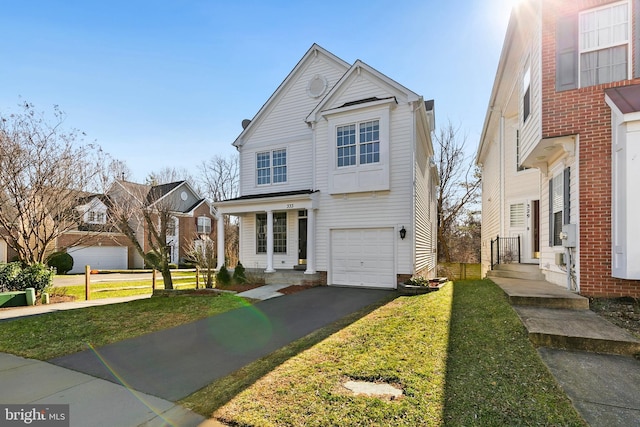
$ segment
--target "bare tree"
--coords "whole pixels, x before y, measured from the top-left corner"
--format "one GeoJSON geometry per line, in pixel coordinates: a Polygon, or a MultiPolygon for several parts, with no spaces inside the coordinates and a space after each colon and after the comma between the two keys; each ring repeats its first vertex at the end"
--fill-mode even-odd
{"type": "MultiPolygon", "coordinates": [[[[203,161],[198,168],[200,172],[200,178],[199,182],[207,197],[213,202],[232,199],[238,196],[239,192],[239,168],[237,155],[231,155],[228,157],[217,155],[207,161],[203,161]]],[[[223,219],[225,231],[225,259],[229,265],[235,266],[238,262],[239,246],[239,236],[237,219],[231,216],[227,216],[223,219]]]]}
{"type": "Polygon", "coordinates": [[[435,138],[436,142],[436,162],[438,166],[440,185],[438,191],[437,205],[438,213],[438,261],[451,262],[454,256],[452,249],[455,245],[452,240],[456,237],[461,220],[465,218],[468,208],[477,202],[479,196],[480,176],[478,169],[474,165],[472,157],[466,155],[464,150],[467,136],[459,136],[460,128],[452,125],[450,120],[445,127],[440,129],[435,138]]]}
{"type": "Polygon", "coordinates": [[[207,288],[213,288],[214,283],[215,269],[217,265],[215,254],[215,242],[209,238],[202,240],[197,240],[192,242],[188,250],[187,258],[201,269],[204,270],[206,279],[205,286],[207,288]]]}
{"type": "Polygon", "coordinates": [[[204,187],[204,191],[210,200],[216,202],[231,199],[237,197],[239,193],[239,176],[238,155],[232,155],[227,158],[217,155],[207,161],[203,161],[201,165],[199,165],[200,177],[199,183],[204,187]]]}
{"type": "Polygon", "coordinates": [[[84,134],[75,129],[65,130],[62,126],[66,116],[57,106],[53,107],[53,118],[47,118],[43,112],[36,112],[32,104],[24,102],[19,113],[5,114],[0,112],[0,227],[4,229],[6,243],[17,253],[20,261],[26,264],[41,263],[53,249],[57,238],[78,225],[78,213],[76,209],[79,198],[97,190],[107,157],[96,144],[83,142],[84,134]]]}
{"type": "Polygon", "coordinates": [[[138,253],[148,265],[161,272],[164,282],[165,289],[173,289],[170,267],[169,237],[175,234],[177,223],[175,216],[176,208],[175,200],[163,197],[164,193],[158,187],[121,181],[116,181],[107,193],[111,202],[109,218],[113,225],[127,236],[138,253]]]}
{"type": "Polygon", "coordinates": [[[165,184],[180,181],[188,181],[193,187],[196,192],[201,193],[203,192],[199,185],[199,181],[195,179],[189,171],[185,168],[163,167],[157,171],[151,172],[145,180],[146,184],[153,186],[165,184]]]}

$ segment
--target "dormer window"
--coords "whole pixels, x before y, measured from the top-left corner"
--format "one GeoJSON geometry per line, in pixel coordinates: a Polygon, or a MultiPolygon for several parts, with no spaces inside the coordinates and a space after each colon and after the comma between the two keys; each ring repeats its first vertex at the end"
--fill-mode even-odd
{"type": "Polygon", "coordinates": [[[92,211],[88,211],[85,217],[85,222],[91,224],[105,224],[106,222],[106,217],[105,213],[101,211],[91,210],[92,211]]]}

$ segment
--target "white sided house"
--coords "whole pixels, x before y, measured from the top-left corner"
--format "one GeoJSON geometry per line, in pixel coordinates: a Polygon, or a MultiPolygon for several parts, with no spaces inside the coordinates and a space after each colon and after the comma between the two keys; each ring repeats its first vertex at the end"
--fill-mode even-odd
{"type": "MultiPolygon", "coordinates": [[[[283,270],[299,270],[299,283],[311,282],[333,285],[390,288],[414,275],[434,277],[436,269],[436,233],[437,221],[435,197],[438,175],[432,159],[433,151],[431,136],[434,128],[433,104],[359,60],[350,65],[314,43],[252,120],[243,121],[243,130],[233,144],[239,152],[240,172],[240,194],[238,198],[214,203],[218,213],[218,254],[224,254],[223,214],[239,217],[240,260],[246,268],[264,270],[267,282],[283,270]]],[[[218,260],[218,268],[225,264],[222,255],[218,260]]]]}

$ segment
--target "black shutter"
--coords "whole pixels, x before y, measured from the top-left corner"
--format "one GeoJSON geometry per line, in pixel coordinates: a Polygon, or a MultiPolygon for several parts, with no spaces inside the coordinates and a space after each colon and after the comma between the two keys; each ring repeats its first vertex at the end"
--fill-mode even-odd
{"type": "Polygon", "coordinates": [[[553,179],[549,179],[549,207],[548,212],[549,210],[549,246],[553,248],[553,243],[554,241],[553,236],[554,231],[553,230],[554,226],[553,203],[553,179]]]}
{"type": "Polygon", "coordinates": [[[633,58],[635,59],[635,63],[633,65],[633,78],[640,78],[640,0],[635,0],[632,5],[632,15],[634,18],[634,33],[632,39],[632,44],[634,52],[633,58]]]}
{"type": "Polygon", "coordinates": [[[564,215],[563,224],[570,224],[570,166],[564,169],[564,183],[563,192],[564,190],[563,199],[563,217],[564,215]]]}
{"type": "Polygon", "coordinates": [[[578,88],[578,62],[579,58],[578,33],[578,15],[559,17],[556,24],[556,92],[567,90],[578,88]]]}

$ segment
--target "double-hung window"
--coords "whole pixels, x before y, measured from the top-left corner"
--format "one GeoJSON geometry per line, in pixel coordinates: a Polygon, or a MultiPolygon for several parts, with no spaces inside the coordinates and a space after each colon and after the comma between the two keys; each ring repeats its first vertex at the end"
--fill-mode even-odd
{"type": "MultiPolygon", "coordinates": [[[[274,253],[287,253],[287,212],[278,212],[273,214],[273,229],[274,253]]],[[[256,251],[258,254],[267,252],[267,213],[260,213],[256,215],[256,251]]]]}
{"type": "Polygon", "coordinates": [[[105,212],[93,210],[87,212],[86,219],[87,224],[88,223],[95,224],[104,224],[106,223],[105,216],[105,212]]]}
{"type": "Polygon", "coordinates": [[[380,163],[380,128],[379,119],[370,121],[362,122],[340,126],[336,127],[337,162],[337,167],[342,167],[375,163],[380,163]]]}
{"type": "Polygon", "coordinates": [[[286,149],[278,149],[280,150],[275,150],[257,153],[256,160],[256,165],[257,185],[264,185],[287,182],[287,154],[286,149]]]}
{"type": "Polygon", "coordinates": [[[549,246],[562,246],[562,241],[560,235],[563,224],[570,224],[570,168],[565,168],[563,172],[553,177],[549,182],[549,246]]]}
{"type": "Polygon", "coordinates": [[[629,37],[631,24],[629,18],[629,3],[625,1],[581,12],[579,18],[580,75],[580,85],[583,87],[628,79],[629,43],[629,37]]]}
{"type": "Polygon", "coordinates": [[[203,216],[197,218],[197,234],[210,234],[211,232],[211,218],[203,216]]]}

